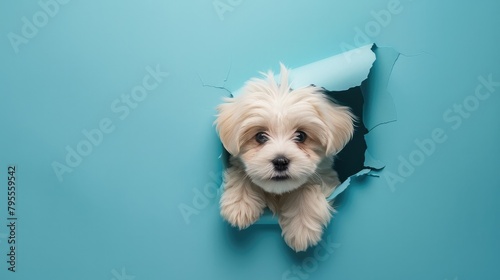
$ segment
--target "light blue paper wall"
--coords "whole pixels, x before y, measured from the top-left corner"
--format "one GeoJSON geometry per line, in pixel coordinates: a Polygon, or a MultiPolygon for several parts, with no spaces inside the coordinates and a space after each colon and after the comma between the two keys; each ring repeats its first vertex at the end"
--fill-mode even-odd
{"type": "Polygon", "coordinates": [[[447,1],[360,1],[345,3],[325,1],[291,3],[283,1],[202,1],[82,2],[76,1],[42,2],[1,2],[0,11],[0,187],[0,279],[15,279],[307,279],[498,279],[500,246],[499,207],[496,201],[500,193],[494,170],[500,164],[499,131],[500,54],[497,50],[500,5],[493,1],[462,3],[447,1]],[[269,69],[277,70],[280,61],[293,68],[372,42],[392,47],[401,52],[388,85],[397,113],[397,122],[377,127],[369,135],[373,156],[387,163],[379,178],[369,177],[348,190],[336,201],[338,212],[325,232],[324,245],[296,255],[285,245],[276,226],[235,231],[220,219],[213,189],[220,184],[220,145],[212,125],[215,107],[228,92],[208,85],[236,90],[247,79],[269,69]],[[16,165],[16,273],[8,272],[7,166],[16,165]],[[67,164],[68,149],[78,149],[89,154],[67,164]],[[72,169],[58,177],[53,167],[55,161],[72,169]],[[96,135],[93,145],[85,134],[96,135]]]}

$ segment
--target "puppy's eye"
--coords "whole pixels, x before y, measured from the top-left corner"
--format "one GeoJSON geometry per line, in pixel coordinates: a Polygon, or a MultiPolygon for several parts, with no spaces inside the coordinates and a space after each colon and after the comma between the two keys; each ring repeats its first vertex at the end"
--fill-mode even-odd
{"type": "Polygon", "coordinates": [[[307,135],[302,131],[297,131],[294,136],[293,140],[296,142],[301,143],[305,142],[305,141],[307,137],[307,135]]]}
{"type": "Polygon", "coordinates": [[[268,141],[269,140],[267,135],[263,132],[258,132],[260,133],[257,133],[255,137],[256,141],[260,144],[262,144],[268,141]]]}

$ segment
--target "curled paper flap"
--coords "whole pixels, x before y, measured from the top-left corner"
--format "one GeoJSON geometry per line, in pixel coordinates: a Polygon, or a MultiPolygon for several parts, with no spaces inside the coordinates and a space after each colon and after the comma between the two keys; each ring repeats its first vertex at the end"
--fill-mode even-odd
{"type": "Polygon", "coordinates": [[[343,53],[315,62],[293,69],[290,74],[290,79],[292,88],[298,88],[308,86],[312,84],[326,89],[330,91],[342,91],[359,85],[367,78],[371,68],[376,58],[375,54],[372,50],[373,45],[371,44],[343,53]]]}
{"type": "MultiPolygon", "coordinates": [[[[291,88],[299,88],[308,86],[312,84],[326,89],[330,91],[339,91],[346,90],[353,87],[358,86],[367,78],[371,68],[376,58],[375,54],[372,50],[375,44],[370,44],[365,46],[336,55],[302,66],[296,68],[290,69],[289,79],[291,82],[291,88]]],[[[237,97],[242,91],[242,87],[231,94],[237,97]]]]}
{"type": "Polygon", "coordinates": [[[369,131],[379,125],[395,121],[397,119],[396,110],[392,97],[387,90],[387,86],[392,72],[393,67],[399,56],[399,52],[390,47],[380,47],[374,46],[373,50],[376,56],[376,60],[372,67],[368,78],[361,86],[364,98],[364,123],[369,131]]]}
{"type": "Polygon", "coordinates": [[[347,188],[351,183],[351,181],[353,178],[369,174],[372,170],[367,168],[368,169],[364,169],[353,175],[348,178],[343,183],[336,187],[332,194],[329,196],[328,196],[327,200],[331,201],[333,200],[347,188]]]}

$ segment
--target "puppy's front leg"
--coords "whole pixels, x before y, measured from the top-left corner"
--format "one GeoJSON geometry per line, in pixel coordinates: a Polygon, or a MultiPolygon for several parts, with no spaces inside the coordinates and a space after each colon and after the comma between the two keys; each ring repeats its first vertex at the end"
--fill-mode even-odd
{"type": "Polygon", "coordinates": [[[305,251],[308,247],[316,245],[321,239],[323,229],[329,222],[332,216],[332,208],[326,199],[319,185],[305,185],[294,191],[283,195],[280,205],[279,223],[282,229],[282,234],[286,243],[295,251],[305,251]]]}
{"type": "Polygon", "coordinates": [[[237,227],[241,230],[249,226],[259,219],[263,212],[266,205],[265,202],[265,192],[250,181],[241,167],[237,166],[232,166],[225,172],[225,188],[220,200],[221,214],[223,218],[229,222],[232,226],[237,227]]]}

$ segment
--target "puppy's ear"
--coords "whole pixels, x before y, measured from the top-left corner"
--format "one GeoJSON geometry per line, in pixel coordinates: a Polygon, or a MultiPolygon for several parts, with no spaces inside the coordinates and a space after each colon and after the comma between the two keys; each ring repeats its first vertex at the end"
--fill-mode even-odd
{"type": "Polygon", "coordinates": [[[223,100],[226,102],[222,104],[217,107],[218,114],[215,122],[217,131],[222,142],[225,148],[231,155],[235,156],[239,154],[240,147],[239,146],[239,126],[237,120],[238,112],[236,112],[237,108],[234,102],[234,98],[227,98],[223,100]]]}
{"type": "Polygon", "coordinates": [[[348,142],[352,139],[354,131],[354,122],[356,118],[350,111],[351,110],[347,107],[339,105],[330,100],[325,96],[324,100],[321,104],[317,104],[316,108],[322,120],[326,126],[325,136],[323,144],[326,150],[326,155],[334,155],[341,151],[348,142]]]}

